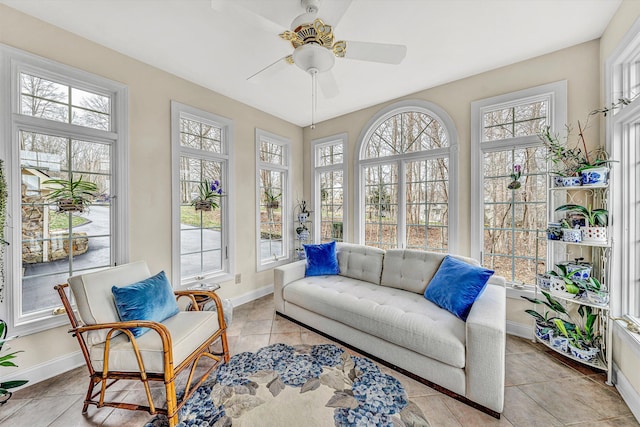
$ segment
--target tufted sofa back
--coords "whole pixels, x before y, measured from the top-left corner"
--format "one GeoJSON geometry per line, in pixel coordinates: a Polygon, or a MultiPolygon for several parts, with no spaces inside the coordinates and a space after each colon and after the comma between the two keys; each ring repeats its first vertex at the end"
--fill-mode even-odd
{"type": "Polygon", "coordinates": [[[340,275],[377,284],[380,284],[380,279],[382,274],[383,262],[385,251],[381,249],[362,245],[343,243],[338,243],[336,248],[338,261],[340,269],[340,275]]]}
{"type": "MultiPolygon", "coordinates": [[[[441,253],[418,250],[400,249],[391,249],[386,251],[383,266],[382,276],[380,284],[384,286],[396,288],[416,293],[423,294],[428,284],[435,274],[447,253],[441,253]]],[[[474,265],[480,265],[475,259],[454,255],[451,256],[474,265]]]]}

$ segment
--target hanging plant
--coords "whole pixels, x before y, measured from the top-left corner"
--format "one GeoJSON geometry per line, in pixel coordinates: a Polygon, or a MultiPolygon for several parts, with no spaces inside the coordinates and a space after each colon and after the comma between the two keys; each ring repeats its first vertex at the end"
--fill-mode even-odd
{"type": "Polygon", "coordinates": [[[7,185],[4,172],[4,164],[3,160],[0,160],[0,303],[4,301],[5,268],[5,251],[6,247],[9,243],[5,239],[4,231],[5,232],[7,201],[8,194],[7,189],[7,185]]]}
{"type": "Polygon", "coordinates": [[[521,186],[520,180],[522,173],[522,166],[518,164],[517,164],[513,166],[513,172],[510,176],[512,180],[511,182],[507,187],[508,189],[515,190],[520,188],[521,186]]]}

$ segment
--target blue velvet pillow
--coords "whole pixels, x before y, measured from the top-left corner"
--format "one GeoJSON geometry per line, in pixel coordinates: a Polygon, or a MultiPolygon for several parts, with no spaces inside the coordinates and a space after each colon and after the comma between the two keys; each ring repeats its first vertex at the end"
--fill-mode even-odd
{"type": "Polygon", "coordinates": [[[445,309],[464,321],[466,321],[472,306],[475,301],[484,289],[489,278],[493,275],[494,271],[479,266],[475,266],[466,262],[447,255],[427,287],[424,294],[425,298],[431,301],[440,307],[445,309]]]}
{"type": "Polygon", "coordinates": [[[306,257],[306,267],[305,276],[335,275],[340,273],[336,251],[336,241],[322,244],[307,244],[303,245],[306,257]]]}
{"type": "MultiPolygon", "coordinates": [[[[122,321],[139,320],[147,320],[160,322],[178,313],[179,309],[173,290],[163,270],[156,275],[136,283],[120,288],[113,286],[112,291],[119,316],[122,321]]],[[[149,328],[142,328],[136,327],[130,329],[134,336],[138,337],[149,331],[149,328]]]]}

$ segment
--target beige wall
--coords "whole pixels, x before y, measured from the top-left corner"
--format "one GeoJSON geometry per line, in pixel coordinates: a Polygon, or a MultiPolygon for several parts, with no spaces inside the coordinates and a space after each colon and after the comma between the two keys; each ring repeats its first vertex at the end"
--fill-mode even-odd
{"type": "MultiPolygon", "coordinates": [[[[255,127],[289,138],[292,142],[293,194],[302,194],[301,176],[302,172],[302,129],[297,126],[118,53],[0,4],[0,42],[125,84],[129,88],[130,222],[130,260],[146,259],[152,271],[171,271],[171,240],[170,101],[175,100],[233,120],[235,132],[233,139],[236,163],[234,188],[224,188],[235,193],[236,235],[234,246],[237,272],[243,276],[241,284],[223,283],[220,293],[223,297],[235,297],[243,295],[272,283],[272,271],[256,273],[255,214],[255,175],[249,172],[255,169],[255,127]]],[[[28,336],[11,343],[14,350],[25,350],[18,358],[19,370],[27,369],[77,350],[77,345],[66,332],[66,327],[28,336]]],[[[10,374],[6,367],[0,374],[10,374]]]]}
{"type": "MultiPolygon", "coordinates": [[[[602,78],[601,81],[601,91],[603,103],[605,102],[604,85],[604,80],[605,74],[604,69],[606,61],[616,48],[623,37],[634,23],[640,16],[640,2],[633,0],[624,0],[607,27],[601,38],[600,50],[602,78]]],[[[622,335],[628,333],[620,327],[613,328],[613,356],[614,362],[618,367],[636,393],[636,396],[640,396],[640,371],[638,368],[640,360],[640,345],[637,340],[630,338],[625,339],[622,335]]],[[[624,251],[624,248],[616,248],[616,251],[624,251]]],[[[640,403],[636,402],[636,408],[640,403]]]]}

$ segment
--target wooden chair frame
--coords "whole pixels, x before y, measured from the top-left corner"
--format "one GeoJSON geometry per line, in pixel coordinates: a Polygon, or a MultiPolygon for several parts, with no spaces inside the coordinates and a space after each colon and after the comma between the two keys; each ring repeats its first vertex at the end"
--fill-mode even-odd
{"type": "Polygon", "coordinates": [[[176,299],[187,298],[191,301],[191,310],[200,311],[195,297],[210,298],[216,303],[219,328],[178,366],[174,366],[171,337],[167,328],[161,323],[150,321],[129,321],[97,324],[93,325],[81,325],[67,296],[66,289],[70,286],[67,283],[55,286],[68,316],[72,327],[68,332],[77,338],[89,370],[90,380],[82,411],[83,414],[87,412],[88,405],[94,405],[100,408],[104,406],[130,410],[143,410],[153,415],[158,413],[167,415],[170,427],[178,424],[178,411],[208,377],[211,372],[224,362],[229,362],[229,354],[226,327],[220,298],[212,291],[197,290],[175,291],[176,299]],[[148,333],[157,333],[162,340],[164,373],[147,373],[135,338],[128,328],[143,327],[151,329],[148,333]],[[140,372],[129,372],[109,371],[109,352],[112,336],[117,331],[126,334],[130,340],[140,368],[140,372]],[[120,379],[142,381],[149,406],[105,400],[105,391],[120,379]],[[103,370],[98,372],[93,368],[89,354],[89,350],[83,333],[104,329],[109,330],[105,344],[103,370]],[[158,408],[154,405],[148,381],[161,381],[165,383],[166,399],[166,408],[158,408]],[[176,377],[190,365],[190,370],[182,399],[178,403],[175,383],[176,377]],[[202,357],[208,357],[216,362],[197,380],[192,384],[198,363],[202,357]],[[210,348],[220,338],[222,345],[222,353],[213,353],[210,348]],[[97,384],[101,384],[100,391],[93,393],[97,384]]]}

